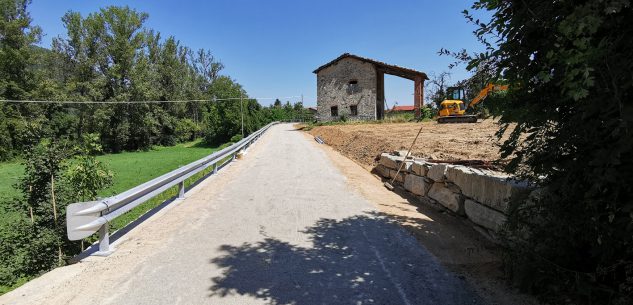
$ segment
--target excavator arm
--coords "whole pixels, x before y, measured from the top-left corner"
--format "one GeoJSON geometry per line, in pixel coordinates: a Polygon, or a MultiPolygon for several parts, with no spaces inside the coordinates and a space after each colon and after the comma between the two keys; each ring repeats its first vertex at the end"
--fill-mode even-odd
{"type": "Polygon", "coordinates": [[[508,85],[507,85],[488,84],[487,86],[483,88],[473,100],[469,103],[467,108],[469,108],[473,107],[485,99],[491,92],[498,91],[503,91],[508,90],[508,85]]]}

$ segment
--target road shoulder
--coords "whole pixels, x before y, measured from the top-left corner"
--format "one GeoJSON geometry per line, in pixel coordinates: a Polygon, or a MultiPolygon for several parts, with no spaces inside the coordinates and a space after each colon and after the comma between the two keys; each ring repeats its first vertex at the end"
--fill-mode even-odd
{"type": "Polygon", "coordinates": [[[530,305],[539,303],[531,296],[523,294],[511,288],[506,284],[502,268],[501,253],[499,248],[476,231],[466,220],[447,213],[443,210],[425,204],[406,192],[391,192],[384,187],[381,179],[370,172],[371,168],[361,165],[346,157],[330,146],[317,143],[309,133],[302,133],[310,140],[314,148],[323,150],[332,162],[345,176],[350,190],[357,192],[374,205],[378,211],[387,215],[393,219],[415,236],[419,243],[431,253],[448,269],[467,281],[474,290],[489,304],[521,304],[530,305]]]}

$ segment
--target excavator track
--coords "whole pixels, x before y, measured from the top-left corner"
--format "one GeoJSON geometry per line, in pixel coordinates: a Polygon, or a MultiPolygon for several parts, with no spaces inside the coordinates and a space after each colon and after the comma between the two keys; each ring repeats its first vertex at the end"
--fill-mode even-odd
{"type": "Polygon", "coordinates": [[[437,122],[441,124],[448,123],[476,123],[477,121],[477,116],[473,115],[464,115],[460,116],[452,116],[438,117],[437,122]]]}

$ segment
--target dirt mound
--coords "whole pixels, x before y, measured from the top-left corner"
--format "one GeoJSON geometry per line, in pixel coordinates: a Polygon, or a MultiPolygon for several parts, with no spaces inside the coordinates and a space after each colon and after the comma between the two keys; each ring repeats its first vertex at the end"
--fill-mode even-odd
{"type": "Polygon", "coordinates": [[[476,159],[490,161],[498,160],[500,156],[495,134],[499,127],[493,120],[485,120],[477,123],[465,124],[439,124],[435,122],[383,124],[357,124],[326,126],[318,126],[308,132],[314,136],[320,136],[326,143],[350,158],[366,166],[372,166],[376,156],[383,152],[408,149],[422,123],[424,127],[413,149],[413,155],[428,158],[443,160],[457,160],[476,159]]]}

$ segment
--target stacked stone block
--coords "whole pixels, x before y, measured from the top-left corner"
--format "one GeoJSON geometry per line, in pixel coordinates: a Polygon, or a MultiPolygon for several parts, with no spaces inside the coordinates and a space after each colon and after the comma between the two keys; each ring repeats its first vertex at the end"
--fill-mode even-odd
{"type": "Polygon", "coordinates": [[[513,200],[524,200],[532,190],[527,183],[515,180],[509,175],[494,171],[477,169],[459,165],[436,163],[422,159],[400,156],[388,153],[383,153],[376,168],[376,172],[383,177],[391,179],[395,177],[400,165],[404,164],[396,179],[408,191],[417,196],[432,200],[455,214],[466,217],[476,225],[492,233],[498,232],[506,221],[509,203],[513,200]]]}

